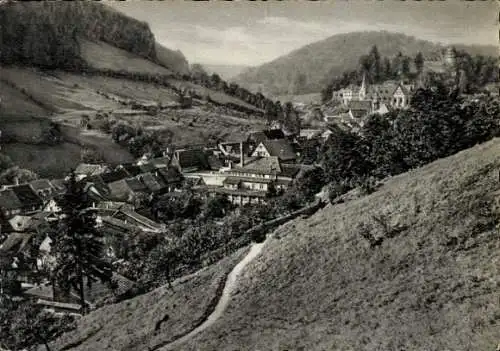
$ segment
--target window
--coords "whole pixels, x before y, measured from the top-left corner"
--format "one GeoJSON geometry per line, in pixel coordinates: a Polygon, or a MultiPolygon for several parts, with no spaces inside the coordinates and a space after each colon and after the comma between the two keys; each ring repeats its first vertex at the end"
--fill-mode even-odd
{"type": "Polygon", "coordinates": [[[259,188],[262,189],[264,189],[264,184],[260,184],[259,188]]]}

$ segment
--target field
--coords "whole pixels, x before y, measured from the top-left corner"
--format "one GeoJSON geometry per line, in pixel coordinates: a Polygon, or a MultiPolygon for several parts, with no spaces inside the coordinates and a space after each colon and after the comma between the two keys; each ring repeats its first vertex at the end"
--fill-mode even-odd
{"type": "MultiPolygon", "coordinates": [[[[50,112],[25,96],[23,93],[9,85],[0,79],[0,118],[4,119],[7,116],[25,117],[28,116],[47,116],[50,112]]],[[[2,80],[4,77],[3,67],[2,70],[2,80]]]]}
{"type": "Polygon", "coordinates": [[[230,103],[238,105],[246,108],[256,112],[263,112],[263,111],[254,106],[251,105],[236,98],[223,93],[222,92],[214,91],[199,85],[193,83],[172,78],[173,79],[169,79],[169,83],[174,86],[180,89],[188,89],[193,90],[199,95],[203,97],[209,95],[212,100],[220,104],[226,104],[230,103]]]}
{"type": "Polygon", "coordinates": [[[334,206],[328,206],[310,218],[291,221],[275,233],[282,239],[271,239],[259,258],[251,263],[240,281],[239,293],[235,294],[225,315],[211,328],[191,340],[177,350],[462,350],[493,350],[500,341],[500,305],[497,292],[500,286],[498,253],[500,249],[499,233],[495,227],[498,217],[491,211],[492,193],[500,188],[498,173],[500,166],[500,138],[389,180],[374,194],[334,206]],[[379,240],[372,246],[366,238],[371,237],[379,240]]]}
{"type": "Polygon", "coordinates": [[[189,331],[202,320],[213,303],[213,299],[217,296],[216,292],[224,281],[227,274],[246,253],[247,249],[242,249],[221,261],[216,265],[210,266],[192,275],[176,280],[173,284],[173,289],[164,286],[142,296],[116,304],[104,307],[91,313],[80,320],[78,329],[63,336],[53,344],[59,349],[70,344],[79,344],[73,350],[140,350],[155,349],[173,339],[177,336],[189,331]]]}
{"type": "Polygon", "coordinates": [[[45,146],[21,143],[14,143],[10,144],[2,145],[2,152],[10,157],[17,166],[35,171],[40,177],[61,177],[66,174],[80,162],[80,148],[78,145],[67,143],[55,146],[45,146]]]}
{"type": "MultiPolygon", "coordinates": [[[[110,136],[97,131],[87,132],[78,132],[73,128],[78,128],[83,115],[93,116],[100,111],[112,113],[128,108],[118,101],[167,104],[178,99],[173,91],[165,87],[136,81],[99,76],[87,76],[59,71],[44,72],[34,69],[14,67],[3,67],[0,84],[2,101],[0,108],[1,117],[0,126],[4,136],[13,136],[21,145],[10,144],[3,149],[22,167],[31,169],[42,175],[59,176],[68,170],[67,166],[79,161],[79,148],[84,145],[96,148],[103,154],[105,160],[111,163],[130,162],[132,158],[125,149],[112,142],[110,136]],[[65,132],[68,140],[75,145],[66,145],[57,150],[58,146],[37,149],[33,144],[40,135],[43,127],[51,120],[59,122],[66,126],[65,132]],[[51,118],[40,119],[40,115],[51,118]],[[57,159],[61,160],[59,168],[57,159]]],[[[136,116],[119,116],[115,117],[160,133],[173,133],[173,143],[178,144],[200,144],[216,137],[235,140],[244,137],[249,131],[264,128],[264,121],[234,112],[214,107],[199,106],[185,110],[160,112],[156,117],[145,114],[136,116]]],[[[214,94],[213,98],[225,99],[233,103],[238,100],[222,94],[214,94]]],[[[186,84],[192,87],[191,83],[176,81],[179,86],[186,84]]]]}

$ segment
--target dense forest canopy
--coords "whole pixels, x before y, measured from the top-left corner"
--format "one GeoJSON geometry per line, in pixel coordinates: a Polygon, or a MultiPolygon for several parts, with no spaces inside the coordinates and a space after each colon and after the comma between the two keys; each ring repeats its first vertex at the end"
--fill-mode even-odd
{"type": "Polygon", "coordinates": [[[16,63],[31,64],[44,67],[59,67],[70,68],[81,64],[78,37],[94,40],[100,40],[143,57],[156,61],[155,44],[155,39],[147,23],[128,17],[102,4],[94,2],[15,2],[4,4],[0,9],[0,62],[5,64],[16,63]]]}

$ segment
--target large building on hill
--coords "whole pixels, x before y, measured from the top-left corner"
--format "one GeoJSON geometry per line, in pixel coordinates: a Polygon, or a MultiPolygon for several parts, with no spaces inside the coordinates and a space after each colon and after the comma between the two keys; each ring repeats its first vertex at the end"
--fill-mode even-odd
{"type": "Polygon", "coordinates": [[[377,112],[381,107],[388,108],[406,108],[409,104],[415,87],[411,84],[405,84],[401,82],[389,81],[379,84],[367,84],[365,77],[364,75],[361,86],[352,85],[346,88],[334,92],[332,99],[340,102],[349,108],[357,109],[358,105],[363,104],[363,110],[369,113],[377,112]]]}

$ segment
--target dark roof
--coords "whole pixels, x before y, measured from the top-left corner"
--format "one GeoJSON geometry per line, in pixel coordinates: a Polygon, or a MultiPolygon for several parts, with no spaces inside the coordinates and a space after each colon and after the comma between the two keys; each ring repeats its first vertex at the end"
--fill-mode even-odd
{"type": "Polygon", "coordinates": [[[154,158],[149,162],[157,168],[161,168],[168,167],[170,163],[170,159],[171,160],[169,156],[164,156],[162,157],[154,158]]]}
{"type": "Polygon", "coordinates": [[[146,163],[139,166],[141,173],[147,173],[155,171],[156,169],[155,165],[151,163],[146,163]]]}
{"type": "Polygon", "coordinates": [[[281,167],[282,172],[281,172],[280,176],[286,177],[295,178],[297,174],[301,171],[301,166],[299,165],[282,164],[281,167]]]}
{"type": "Polygon", "coordinates": [[[368,100],[351,100],[353,101],[349,101],[348,106],[349,109],[352,110],[371,110],[372,104],[372,102],[368,100]]]}
{"type": "Polygon", "coordinates": [[[272,174],[276,173],[277,174],[281,173],[281,166],[278,157],[270,156],[272,157],[267,157],[258,159],[254,161],[250,162],[243,167],[235,167],[233,170],[236,172],[248,173],[265,174],[272,174]]]}
{"type": "Polygon", "coordinates": [[[137,176],[138,179],[152,192],[160,191],[166,187],[166,185],[162,178],[159,175],[158,177],[150,173],[145,173],[137,176]]]}
{"type": "Polygon", "coordinates": [[[180,182],[182,180],[182,176],[178,169],[174,167],[170,167],[166,168],[161,168],[157,170],[158,175],[162,177],[164,181],[168,184],[180,182]]]}
{"type": "Polygon", "coordinates": [[[141,173],[141,168],[138,166],[134,164],[123,164],[119,166],[118,169],[124,169],[129,175],[130,176],[135,176],[141,173]]]}
{"type": "Polygon", "coordinates": [[[102,176],[103,174],[99,175],[96,175],[86,178],[87,183],[92,183],[96,189],[102,195],[104,195],[109,194],[110,190],[106,183],[103,181],[102,176]]]}
{"type": "Polygon", "coordinates": [[[223,167],[223,163],[222,162],[217,156],[213,155],[209,155],[207,158],[207,160],[209,164],[211,170],[218,170],[223,167]]]}
{"type": "Polygon", "coordinates": [[[178,159],[179,164],[182,169],[188,168],[205,169],[209,169],[210,167],[207,156],[203,150],[197,149],[187,149],[185,150],[181,150],[176,152],[178,159]]]}
{"type": "Polygon", "coordinates": [[[43,205],[43,203],[41,199],[33,190],[28,184],[23,184],[16,186],[12,187],[12,189],[18,198],[24,206],[39,206],[43,205]]]}
{"type": "Polygon", "coordinates": [[[250,133],[248,138],[256,142],[257,144],[265,140],[275,140],[282,139],[286,138],[284,132],[280,129],[270,129],[266,130],[260,131],[250,133]]]}
{"type": "Polygon", "coordinates": [[[7,238],[0,246],[0,252],[8,252],[12,254],[19,253],[29,242],[33,235],[34,234],[20,233],[11,233],[7,238]]]}
{"type": "Polygon", "coordinates": [[[140,181],[136,178],[127,178],[129,179],[125,179],[125,181],[129,188],[134,192],[144,192],[148,190],[146,186],[140,181]]]}
{"type": "Polygon", "coordinates": [[[369,110],[365,109],[351,109],[350,112],[355,119],[360,119],[367,116],[369,114],[369,110]]]}
{"type": "Polygon", "coordinates": [[[23,206],[20,200],[12,189],[5,189],[7,190],[0,191],[0,207],[7,210],[19,209],[23,207],[23,206]]]}
{"type": "Polygon", "coordinates": [[[58,194],[59,193],[64,193],[66,190],[65,180],[63,179],[54,179],[50,181],[51,184],[58,194]]]}
{"type": "Polygon", "coordinates": [[[136,178],[128,178],[126,179],[122,179],[108,184],[111,191],[111,197],[117,199],[124,199],[130,195],[130,193],[148,192],[148,188],[140,181],[136,178]]]}
{"type": "Polygon", "coordinates": [[[282,139],[278,140],[267,140],[262,142],[262,143],[271,156],[279,157],[282,160],[292,160],[296,158],[296,154],[291,144],[287,140],[282,139]]]}
{"type": "Polygon", "coordinates": [[[120,169],[105,173],[99,175],[103,181],[106,184],[130,177],[129,173],[124,169],[120,169]]]}

